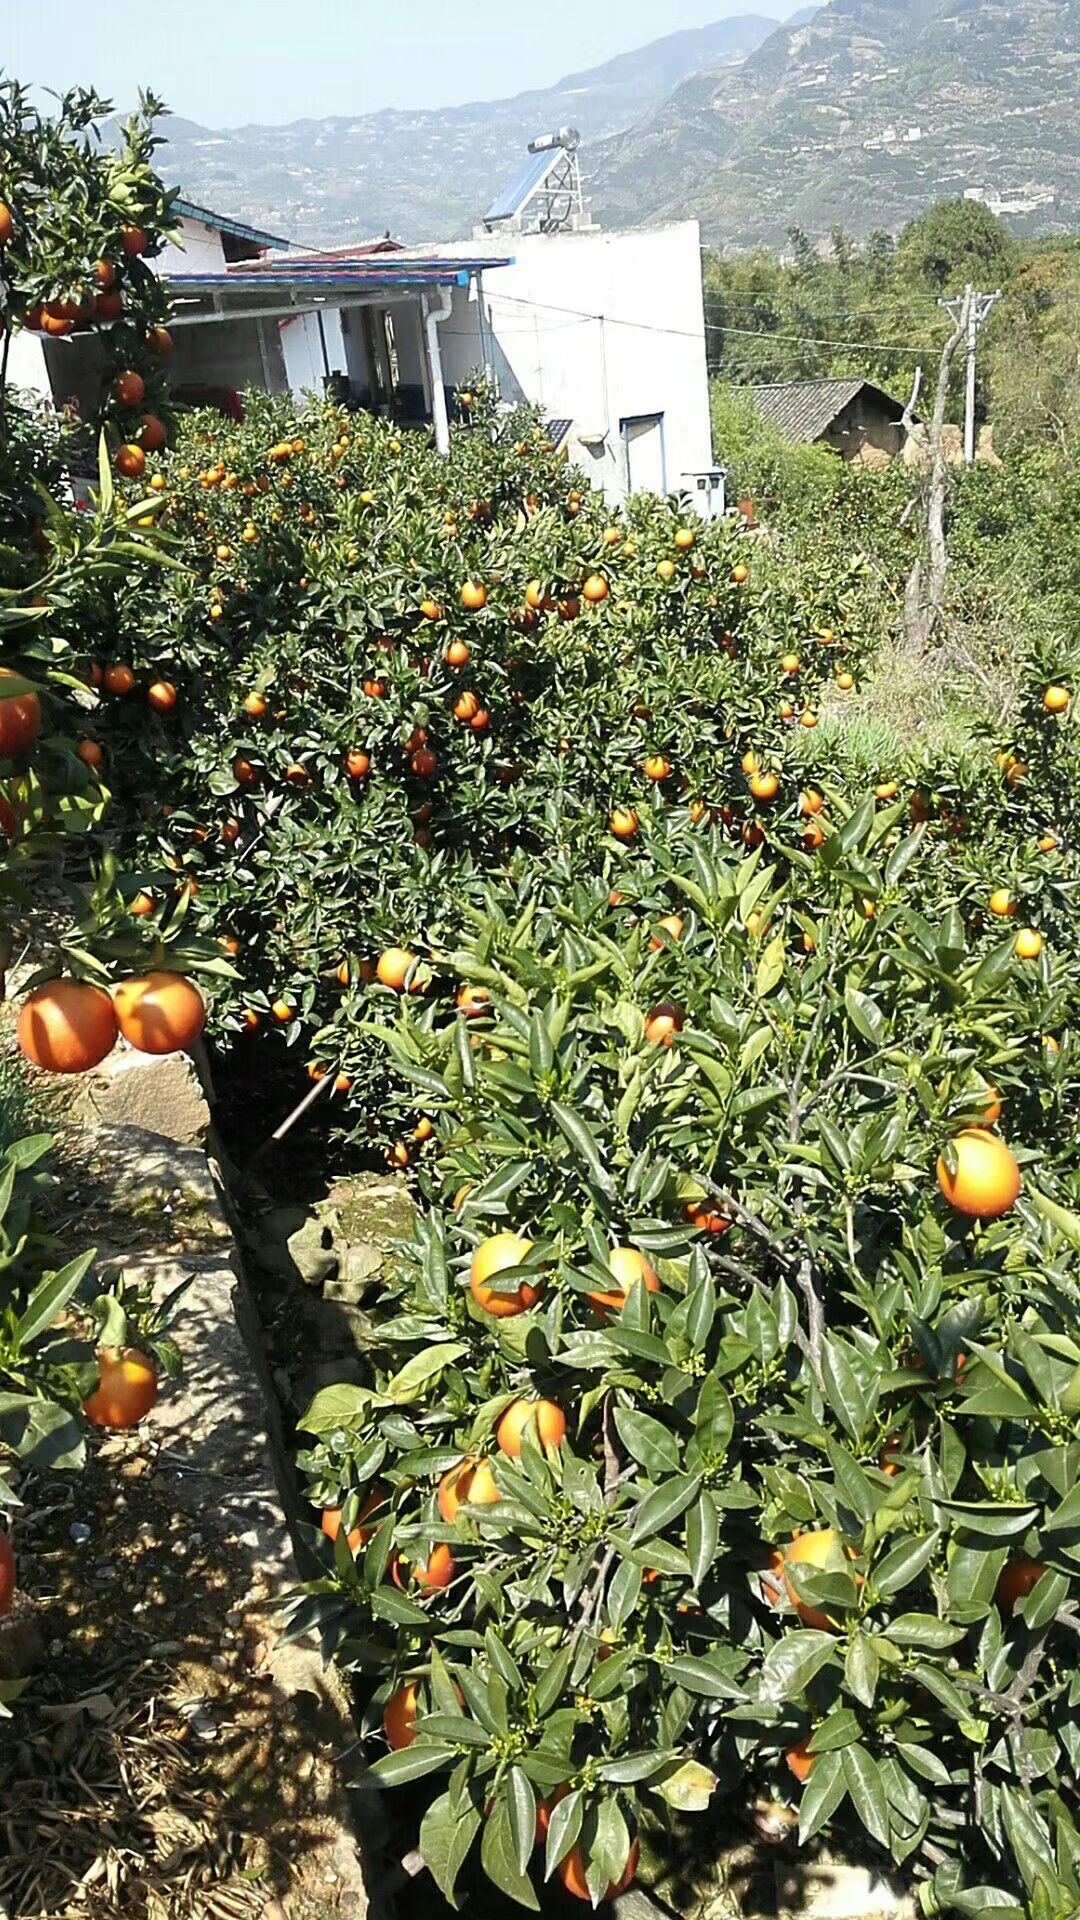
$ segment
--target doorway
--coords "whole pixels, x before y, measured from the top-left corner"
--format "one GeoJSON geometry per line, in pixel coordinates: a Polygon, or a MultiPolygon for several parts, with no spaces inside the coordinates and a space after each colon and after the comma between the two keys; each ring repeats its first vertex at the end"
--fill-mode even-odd
{"type": "Polygon", "coordinates": [[[623,418],[620,423],[624,454],[625,479],[628,492],[649,491],[661,495],[667,494],[666,453],[664,435],[664,415],[659,413],[623,418]]]}

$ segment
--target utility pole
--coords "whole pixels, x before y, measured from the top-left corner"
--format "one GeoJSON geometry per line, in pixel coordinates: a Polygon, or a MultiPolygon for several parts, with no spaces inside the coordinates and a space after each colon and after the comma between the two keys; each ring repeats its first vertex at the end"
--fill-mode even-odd
{"type": "Polygon", "coordinates": [[[938,305],[950,313],[959,329],[963,330],[966,346],[966,394],[964,452],[966,465],[973,464],[975,449],[975,417],[976,363],[978,336],[994,305],[1002,296],[1000,289],[990,294],[978,294],[970,282],[962,295],[939,300],[938,305]]]}

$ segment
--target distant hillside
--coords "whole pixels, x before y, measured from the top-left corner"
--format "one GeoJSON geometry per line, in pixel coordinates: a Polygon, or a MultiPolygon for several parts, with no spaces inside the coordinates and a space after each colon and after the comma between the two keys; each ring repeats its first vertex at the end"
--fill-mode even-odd
{"type": "Polygon", "coordinates": [[[789,23],[757,48],[736,72],[696,72],[631,130],[599,143],[586,158],[596,212],[609,224],[696,212],[714,244],[780,243],[793,223],[816,235],[836,223],[859,235],[878,226],[896,228],[935,198],[978,188],[1018,231],[1065,231],[1080,222],[1080,141],[1077,137],[1077,93],[1080,82],[1080,0],[834,0],[803,24],[789,23]]]}
{"type": "Polygon", "coordinates": [[[696,30],[673,34],[588,71],[570,74],[554,87],[524,92],[512,98],[435,111],[401,111],[215,130],[176,117],[163,123],[169,145],[161,152],[160,167],[192,199],[310,244],[341,242],[389,229],[406,240],[447,239],[465,234],[522,164],[526,142],[538,133],[574,124],[588,142],[616,133],[648,114],[692,73],[737,66],[776,29],[776,20],[750,13],[696,30]]]}

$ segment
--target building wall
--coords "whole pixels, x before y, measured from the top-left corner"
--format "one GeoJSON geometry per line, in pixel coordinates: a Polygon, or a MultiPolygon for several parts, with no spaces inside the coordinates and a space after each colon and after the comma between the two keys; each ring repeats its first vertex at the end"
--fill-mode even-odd
{"type": "Polygon", "coordinates": [[[208,273],[223,273],[227,267],[220,232],[187,216],[181,216],[179,224],[183,245],[178,246],[170,242],[152,264],[158,274],[203,272],[208,273]]]}
{"type": "MultiPolygon", "coordinates": [[[[514,265],[484,273],[483,290],[491,359],[504,397],[537,402],[551,417],[572,419],[571,455],[614,498],[626,492],[627,461],[622,422],[663,415],[663,462],[668,490],[678,489],[684,474],[711,466],[712,456],[699,231],[696,221],[663,228],[624,232],[522,236],[509,233],[446,248],[441,252],[515,254],[514,265]],[[602,429],[600,445],[579,437],[602,429]]],[[[439,328],[446,384],[457,385],[482,359],[479,312],[472,290],[457,289],[450,318],[439,328]]]]}
{"type": "Polygon", "coordinates": [[[821,440],[847,459],[855,459],[867,446],[876,449],[891,458],[901,454],[904,436],[902,427],[869,399],[856,397],[836,418],[821,440]]]}
{"type": "Polygon", "coordinates": [[[228,320],[187,325],[170,324],[175,345],[168,368],[170,384],[175,392],[190,387],[228,388],[240,393],[249,386],[276,394],[289,390],[285,359],[275,319],[259,320],[228,320]]]}

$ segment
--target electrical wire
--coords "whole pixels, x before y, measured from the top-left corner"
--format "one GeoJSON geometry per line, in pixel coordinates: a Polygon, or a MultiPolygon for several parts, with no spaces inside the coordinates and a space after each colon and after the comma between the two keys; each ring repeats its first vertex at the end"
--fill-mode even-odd
{"type": "MultiPolygon", "coordinates": [[[[851,341],[730,326],[714,322],[705,322],[705,333],[732,334],[781,342],[881,353],[898,353],[919,357],[939,350],[940,342],[929,342],[919,346],[903,342],[851,341]]],[[[700,337],[695,329],[683,329],[561,306],[485,289],[485,298],[489,303],[497,301],[540,311],[547,311],[580,319],[692,340],[700,337]]]]}

